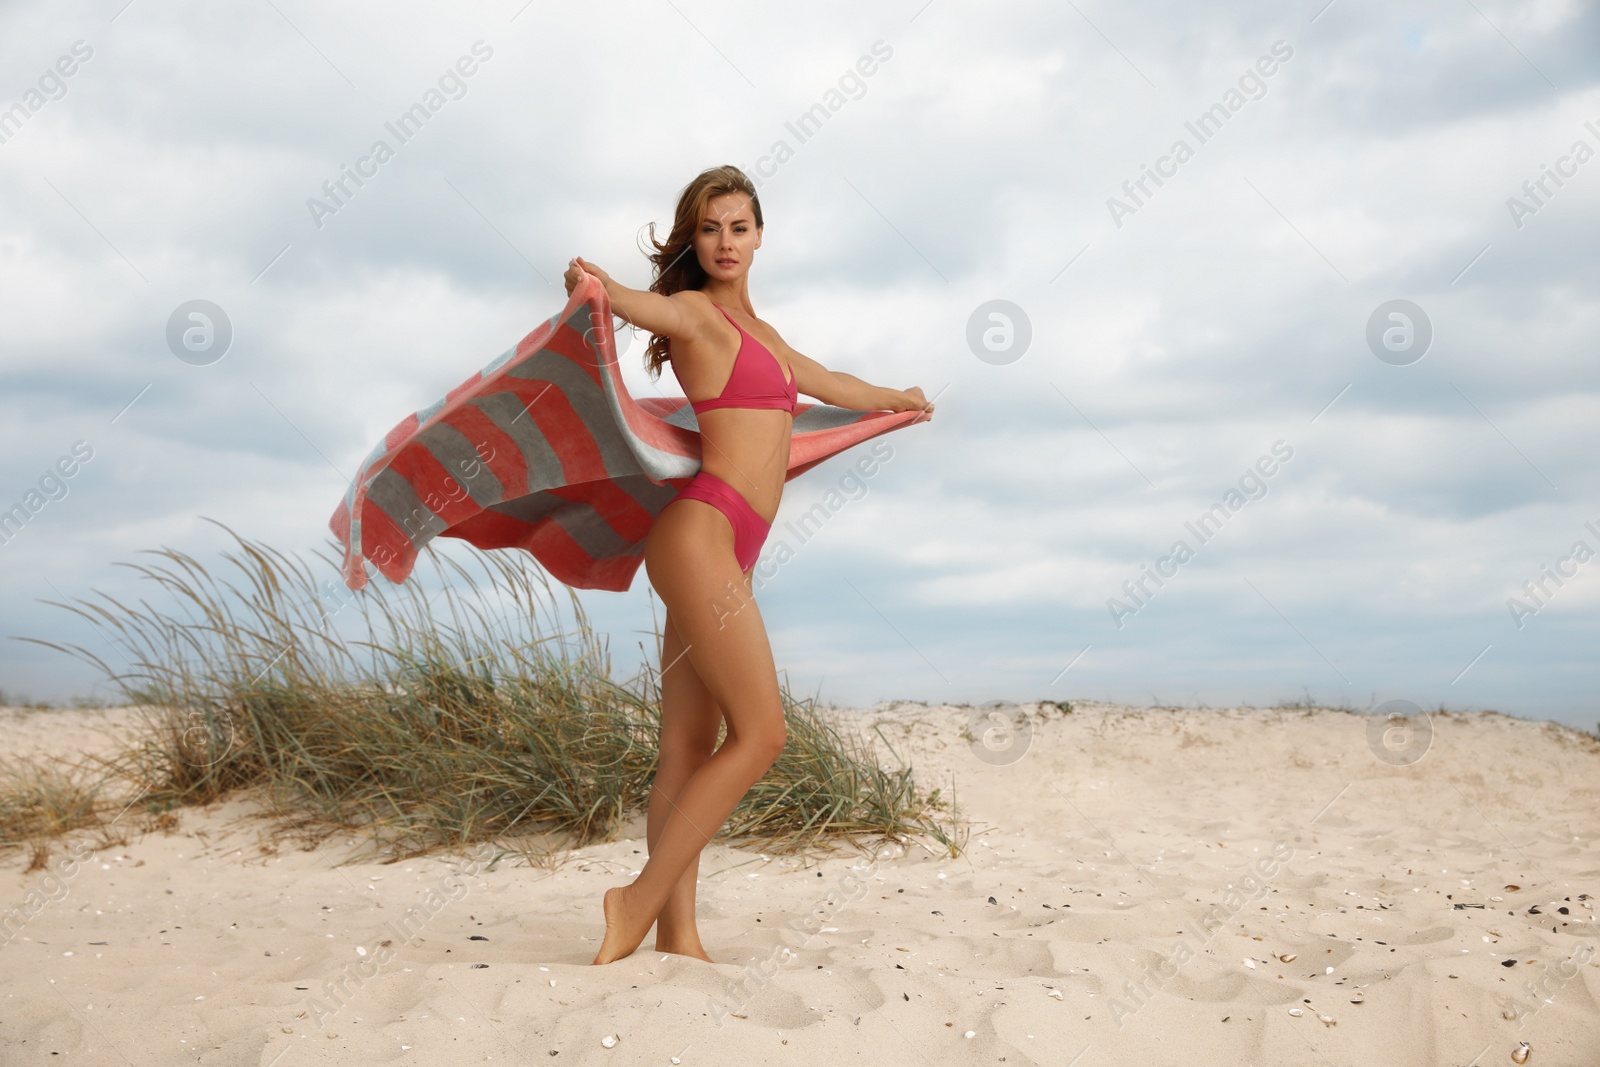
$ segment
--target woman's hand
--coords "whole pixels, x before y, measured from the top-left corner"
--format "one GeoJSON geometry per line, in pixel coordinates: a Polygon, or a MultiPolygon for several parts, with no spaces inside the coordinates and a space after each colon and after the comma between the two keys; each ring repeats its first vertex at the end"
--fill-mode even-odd
{"type": "Polygon", "coordinates": [[[609,275],[599,267],[579,257],[573,257],[564,276],[564,281],[567,293],[569,297],[581,279],[581,273],[586,272],[595,276],[605,285],[610,281],[609,275]]]}
{"type": "Polygon", "coordinates": [[[905,390],[891,390],[888,410],[899,412],[915,410],[924,410],[930,414],[934,411],[933,405],[926,400],[922,390],[918,386],[905,390]]]}

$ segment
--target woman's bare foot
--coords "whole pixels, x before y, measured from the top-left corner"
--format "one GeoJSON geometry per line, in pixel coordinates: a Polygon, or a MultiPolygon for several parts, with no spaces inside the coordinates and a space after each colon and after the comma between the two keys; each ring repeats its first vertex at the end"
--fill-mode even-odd
{"type": "MultiPolygon", "coordinates": [[[[687,901],[682,900],[681,883],[656,919],[655,932],[655,950],[692,957],[708,963],[712,962],[701,942],[695,918],[692,890],[687,901]]],[[[692,878],[692,874],[686,874],[685,878],[692,878]]]]}
{"type": "Polygon", "coordinates": [[[683,955],[699,959],[708,963],[714,962],[706,953],[703,947],[698,940],[691,941],[674,941],[658,936],[654,945],[655,951],[683,955]]]}
{"type": "Polygon", "coordinates": [[[592,964],[597,965],[612,962],[632,954],[639,946],[655,921],[654,917],[642,919],[631,911],[627,886],[609,888],[603,895],[602,902],[605,924],[605,932],[601,946],[592,964]]]}

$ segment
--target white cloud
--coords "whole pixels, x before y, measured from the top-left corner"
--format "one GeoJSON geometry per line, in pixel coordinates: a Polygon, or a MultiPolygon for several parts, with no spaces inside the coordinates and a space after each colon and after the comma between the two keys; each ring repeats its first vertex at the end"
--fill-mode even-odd
{"type": "MultiPolygon", "coordinates": [[[[878,39],[895,53],[761,189],[768,227],[750,287],[757,310],[802,352],[872,381],[943,392],[934,422],[893,435],[896,457],[763,591],[763,613],[796,687],[839,700],[1166,696],[1215,703],[1299,695],[1438,701],[1579,721],[1591,708],[1596,561],[1518,631],[1504,602],[1582,536],[1597,497],[1596,231],[1600,160],[1589,162],[1518,230],[1504,201],[1600,122],[1599,18],[1588,4],[1497,2],[1424,13],[1339,4],[1319,15],[1230,4],[1206,12],[1033,4],[996,12],[916,2],[891,12],[842,5],[753,13],[709,6],[622,4],[597,35],[589,10],[514,6],[184,9],[9,6],[0,18],[0,50],[10,71],[41,72],[80,37],[96,49],[68,88],[0,149],[0,506],[20,497],[64,447],[89,438],[97,460],[0,553],[0,606],[13,634],[83,637],[36,598],[129,588],[112,562],[164,543],[213,553],[223,542],[202,514],[291,551],[320,545],[349,471],[385,430],[497,356],[561,306],[560,270],[578,253],[638,287],[650,280],[636,246],[649,220],[666,229],[678,191],[704,165],[753,162],[878,39]],[[304,205],[479,38],[495,57],[320,230],[304,205]],[[1296,457],[1119,631],[1105,606],[1279,438],[1296,457]],[[1295,57],[1119,229],[1105,203],[1280,38],[1295,57]],[[221,303],[237,331],[230,354],[209,368],[180,364],[162,339],[172,308],[197,296],[221,303]],[[1433,320],[1434,347],[1414,366],[1389,367],[1365,348],[1366,317],[1394,296],[1417,301],[1433,320]],[[993,297],[1022,305],[1034,327],[1031,350],[1011,366],[981,364],[965,347],[967,316],[993,297]]],[[[0,687],[44,694],[84,691],[89,678],[28,645],[0,654],[0,687]]],[[[583,594],[625,674],[647,602],[643,573],[629,595],[583,594]]],[[[775,535],[838,476],[828,464],[790,484],[775,535]]],[[[676,383],[628,368],[630,388],[677,394],[676,383]]]]}

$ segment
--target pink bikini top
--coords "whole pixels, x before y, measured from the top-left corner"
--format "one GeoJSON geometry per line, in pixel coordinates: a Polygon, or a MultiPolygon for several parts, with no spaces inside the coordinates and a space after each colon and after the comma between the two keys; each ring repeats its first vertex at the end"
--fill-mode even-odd
{"type": "Polygon", "coordinates": [[[719,305],[715,305],[740,332],[741,342],[729,380],[718,397],[702,401],[691,401],[691,408],[696,414],[719,408],[732,407],[754,409],[780,409],[794,413],[798,393],[791,377],[786,377],[776,358],[769,350],[735,322],[719,305]],[[745,356],[754,349],[766,355],[766,360],[745,356]]]}

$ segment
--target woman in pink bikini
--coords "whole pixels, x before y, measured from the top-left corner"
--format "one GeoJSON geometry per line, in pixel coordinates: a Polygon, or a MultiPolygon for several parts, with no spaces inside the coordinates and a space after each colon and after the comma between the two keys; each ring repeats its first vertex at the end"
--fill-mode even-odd
{"type": "Polygon", "coordinates": [[[648,860],[633,883],[608,889],[603,896],[605,932],[595,965],[630,956],[655,924],[657,950],[709,960],[694,922],[699,854],[751,786],[767,771],[784,747],[786,730],[773,656],[751,589],[751,572],[779,505],[787,467],[796,393],[851,410],[933,411],[920,388],[891,390],[827,368],[793,349],[751,310],[747,278],[764,226],[755,188],[739,168],[724,165],[701,173],[682,192],[667,241],[655,245],[656,278],[647,292],[622,286],[590,262],[575,257],[564,278],[569,295],[585,270],[602,280],[615,315],[653,334],[645,359],[653,375],[669,361],[699,421],[702,468],[656,518],[646,540],[645,568],[666,609],[661,662],[662,708],[659,760],[647,814],[648,860]],[[718,727],[726,720],[727,738],[717,747],[718,727]]]}

